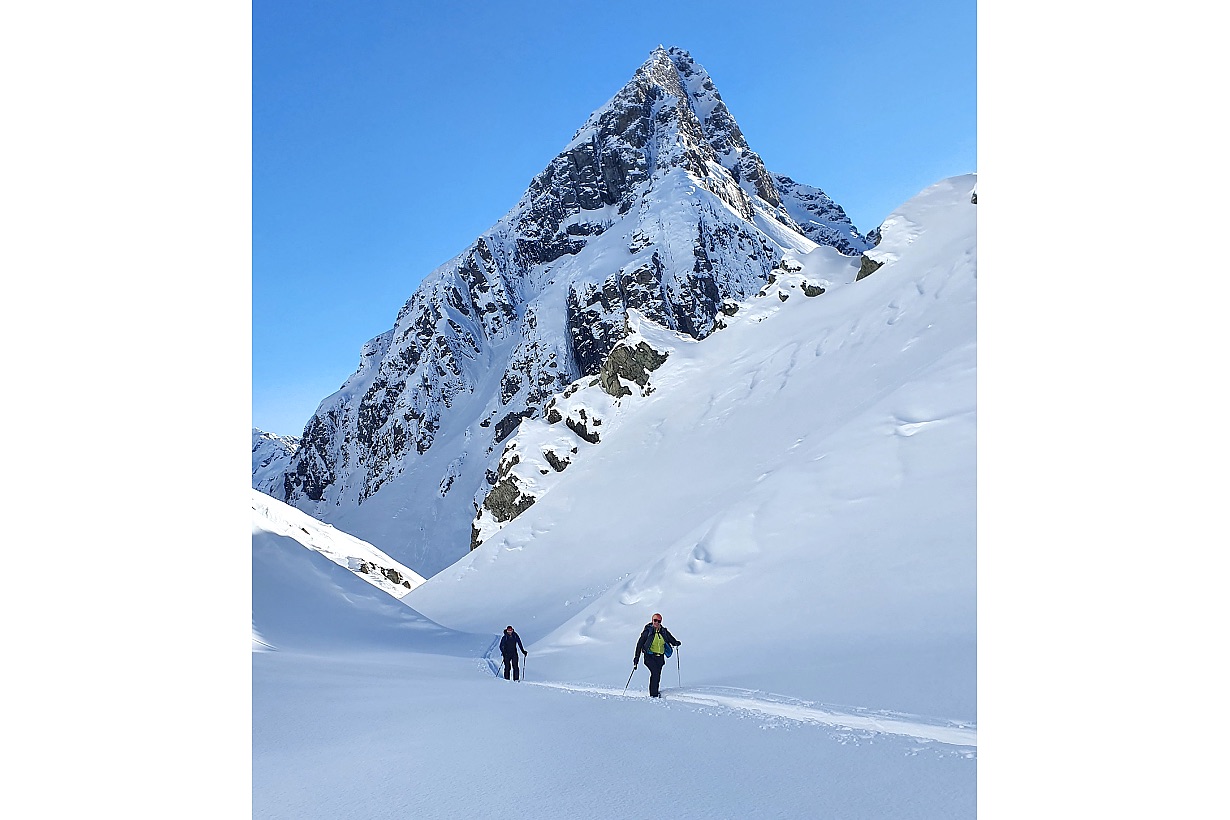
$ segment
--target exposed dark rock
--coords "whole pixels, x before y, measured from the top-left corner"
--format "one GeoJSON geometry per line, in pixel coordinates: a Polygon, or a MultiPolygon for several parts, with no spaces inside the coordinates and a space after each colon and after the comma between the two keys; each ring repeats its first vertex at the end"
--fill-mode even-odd
{"type": "MultiPolygon", "coordinates": [[[[571,464],[571,459],[563,458],[559,458],[553,449],[547,449],[543,451],[545,459],[556,472],[561,472],[571,464]]],[[[576,448],[572,448],[572,453],[577,453],[576,448]]]]}
{"type": "Polygon", "coordinates": [[[519,453],[513,452],[506,457],[501,457],[498,469],[497,478],[501,479],[509,475],[513,467],[520,463],[521,458],[519,453]]]}
{"type": "Polygon", "coordinates": [[[333,409],[322,415],[318,414],[310,419],[301,439],[301,443],[292,466],[286,474],[284,481],[285,497],[289,499],[300,493],[312,501],[319,501],[323,496],[325,488],[334,482],[336,478],[331,466],[333,462],[330,452],[334,438],[339,434],[338,413],[333,409]]]}
{"type": "Polygon", "coordinates": [[[501,379],[500,396],[501,404],[508,404],[511,398],[517,394],[521,388],[521,377],[516,373],[510,370],[506,372],[501,379]]]}
{"type": "Polygon", "coordinates": [[[652,239],[648,237],[645,233],[638,229],[632,235],[628,247],[629,252],[635,254],[648,247],[652,244],[652,239]]]}
{"type": "Polygon", "coordinates": [[[858,281],[867,277],[883,266],[884,263],[876,261],[864,255],[861,258],[860,268],[855,280],[858,281]]]}
{"type": "Polygon", "coordinates": [[[536,499],[523,493],[515,476],[509,475],[499,481],[492,489],[485,499],[482,506],[489,511],[497,522],[507,522],[518,516],[535,503],[536,499]]]}
{"type": "Polygon", "coordinates": [[[569,416],[564,420],[566,425],[582,439],[592,444],[597,444],[600,440],[600,435],[596,432],[591,432],[583,421],[578,421],[569,416]]]}
{"type": "Polygon", "coordinates": [[[597,223],[589,222],[579,222],[568,225],[564,231],[570,236],[596,236],[604,232],[606,226],[597,223]]]}
{"type": "Polygon", "coordinates": [[[620,383],[620,378],[632,381],[644,388],[648,384],[649,373],[659,368],[667,360],[667,355],[655,350],[644,341],[640,341],[633,349],[626,345],[618,345],[603,364],[599,376],[600,383],[604,391],[615,398],[631,394],[631,391],[620,383]]]}
{"type": "Polygon", "coordinates": [[[411,586],[408,581],[404,580],[402,575],[396,569],[382,567],[365,561],[361,561],[359,567],[359,572],[363,574],[374,574],[378,573],[394,584],[404,585],[408,588],[411,586]]]}
{"type": "Polygon", "coordinates": [[[517,427],[523,418],[531,417],[533,413],[532,409],[527,411],[513,412],[508,414],[496,424],[493,442],[498,443],[506,439],[517,427]]]}
{"type": "Polygon", "coordinates": [[[809,297],[814,297],[822,294],[826,291],[824,287],[804,282],[802,288],[805,294],[809,297]]]}
{"type": "Polygon", "coordinates": [[[777,207],[782,204],[778,190],[771,176],[767,171],[759,155],[750,150],[745,150],[740,157],[737,169],[738,173],[736,180],[749,183],[755,194],[772,206],[777,207]]]}

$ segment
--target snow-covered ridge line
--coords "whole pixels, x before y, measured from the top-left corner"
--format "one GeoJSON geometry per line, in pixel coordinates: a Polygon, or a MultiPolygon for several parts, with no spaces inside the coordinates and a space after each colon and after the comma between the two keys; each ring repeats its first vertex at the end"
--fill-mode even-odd
{"type": "Polygon", "coordinates": [[[252,524],[254,532],[266,531],[290,538],[354,573],[367,582],[399,600],[425,581],[424,577],[389,556],[370,544],[320,521],[285,503],[253,489],[251,493],[252,524]]]}

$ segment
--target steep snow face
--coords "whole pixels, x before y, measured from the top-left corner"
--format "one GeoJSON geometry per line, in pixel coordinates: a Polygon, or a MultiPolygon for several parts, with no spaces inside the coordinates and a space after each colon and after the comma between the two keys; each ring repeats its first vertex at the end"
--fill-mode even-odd
{"type": "Polygon", "coordinates": [[[630,309],[671,331],[702,340],[716,329],[723,304],[755,295],[786,254],[808,254],[820,243],[854,255],[872,246],[822,193],[769,174],[747,143],[706,72],[680,49],[656,49],[620,91],[590,117],[560,154],[536,177],[518,203],[465,251],[429,275],[399,313],[393,328],[365,345],[358,370],[338,392],[324,400],[302,435],[276,496],[367,539],[429,576],[467,552],[475,510],[495,482],[495,465],[505,441],[525,418],[541,418],[548,399],[582,376],[595,375],[625,333],[630,309]]]}

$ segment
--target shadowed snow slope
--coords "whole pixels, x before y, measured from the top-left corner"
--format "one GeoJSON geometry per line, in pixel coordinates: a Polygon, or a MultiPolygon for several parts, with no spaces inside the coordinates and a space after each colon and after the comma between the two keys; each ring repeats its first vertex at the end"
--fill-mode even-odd
{"type": "Polygon", "coordinates": [[[252,490],[253,526],[252,602],[253,650],[295,650],[384,649],[476,654],[490,644],[490,637],[460,635],[438,626],[397,601],[408,591],[377,572],[358,574],[359,563],[402,569],[411,583],[421,583],[423,579],[360,540],[318,522],[290,506],[252,490]]]}

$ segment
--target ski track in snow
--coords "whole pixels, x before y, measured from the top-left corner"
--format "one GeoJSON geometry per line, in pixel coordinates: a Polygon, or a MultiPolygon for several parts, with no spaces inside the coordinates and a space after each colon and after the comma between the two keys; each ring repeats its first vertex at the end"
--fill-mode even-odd
{"type": "MultiPolygon", "coordinates": [[[[835,707],[753,690],[714,686],[670,689],[663,686],[664,701],[759,715],[804,724],[830,727],[854,737],[878,734],[895,735],[964,749],[970,757],[976,755],[977,739],[976,726],[969,724],[900,713],[835,707]]],[[[525,684],[606,698],[614,697],[648,699],[648,693],[594,685],[547,681],[531,681],[522,679],[525,684]]],[[[492,654],[497,646],[496,639],[484,659],[492,675],[502,679],[502,669],[492,654]]]]}

